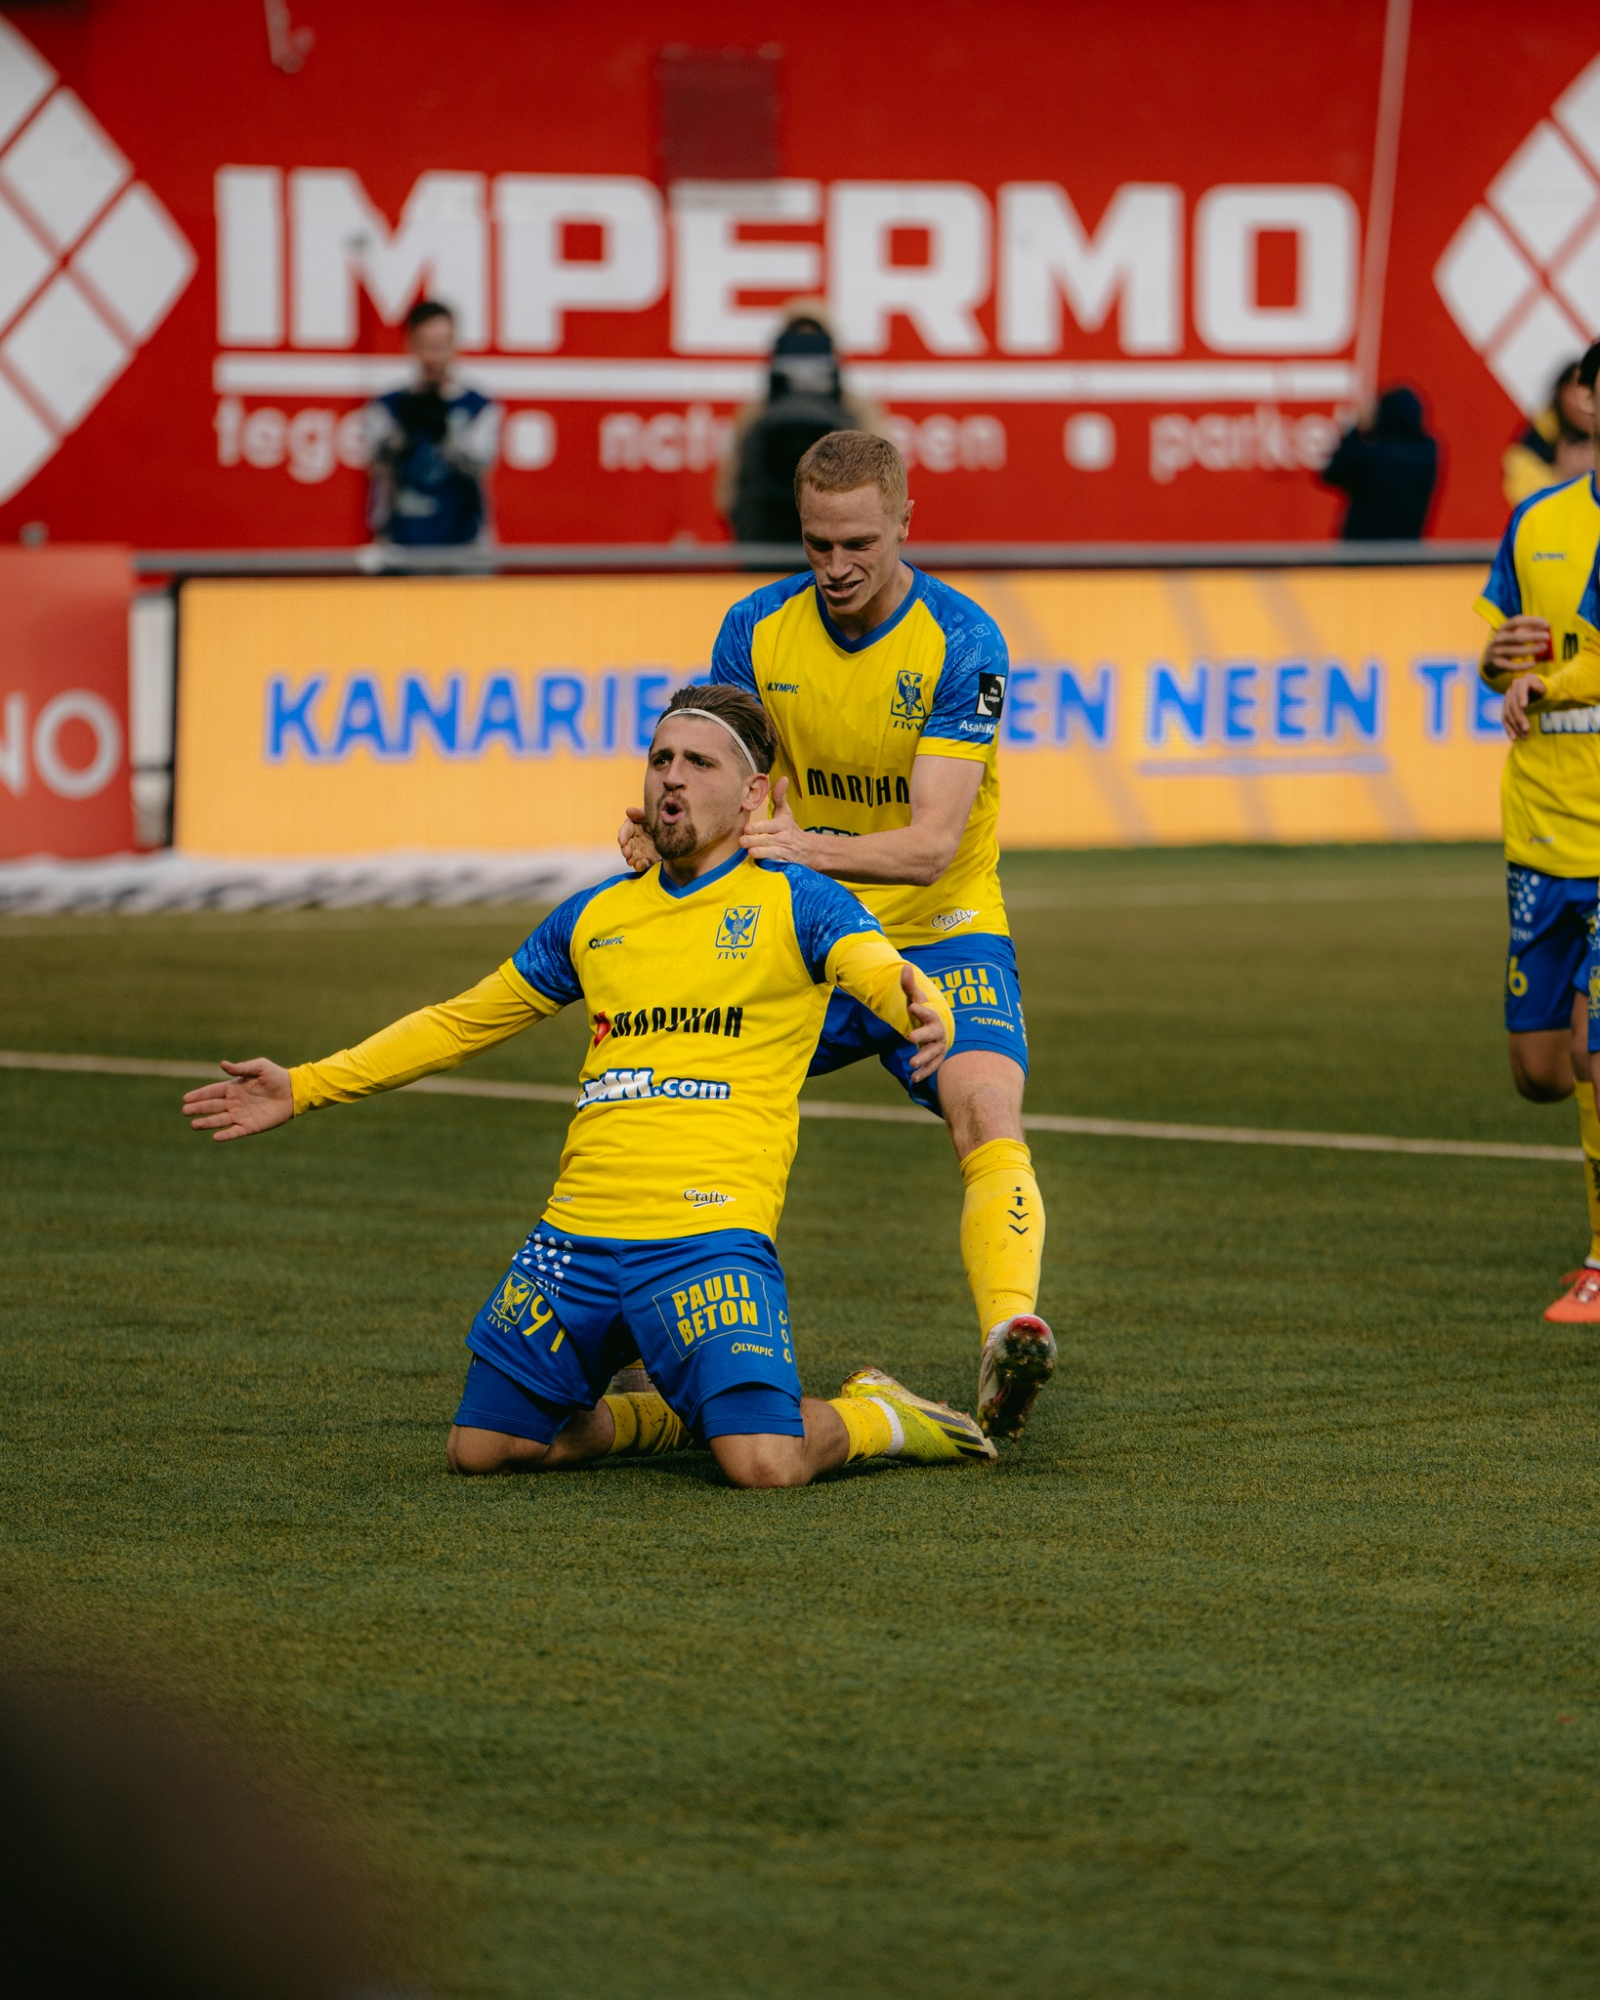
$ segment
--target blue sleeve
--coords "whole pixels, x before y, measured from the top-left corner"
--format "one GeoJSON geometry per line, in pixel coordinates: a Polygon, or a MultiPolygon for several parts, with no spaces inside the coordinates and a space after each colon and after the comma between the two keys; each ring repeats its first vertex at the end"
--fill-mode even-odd
{"type": "Polygon", "coordinates": [[[549,914],[513,954],[511,962],[526,983],[562,1006],[581,999],[582,989],[571,958],[571,943],[579,918],[588,905],[601,890],[635,878],[623,874],[572,895],[549,914]]]}
{"type": "Polygon", "coordinates": [[[710,679],[713,684],[733,685],[759,698],[753,660],[753,634],[760,622],[813,582],[808,571],[763,586],[731,607],[725,617],[713,647],[710,679]]]}
{"type": "Polygon", "coordinates": [[[710,676],[711,684],[733,685],[752,695],[757,694],[753,663],[752,641],[755,619],[753,615],[754,598],[745,598],[731,607],[725,616],[713,646],[710,676]]]}
{"type": "Polygon", "coordinates": [[[762,868],[784,872],[790,889],[794,927],[801,952],[814,983],[825,981],[827,959],[835,944],[843,937],[864,932],[881,932],[882,925],[849,890],[839,883],[799,864],[760,862],[762,868]]]}
{"type": "Polygon", "coordinates": [[[1591,628],[1600,630],[1600,547],[1595,556],[1578,608],[1578,617],[1591,628]]]}
{"type": "Polygon", "coordinates": [[[1523,610],[1523,600],[1515,563],[1516,544],[1522,520],[1529,506],[1546,495],[1540,492],[1521,503],[1513,512],[1502,538],[1487,582],[1481,596],[1496,607],[1506,617],[1519,616],[1523,610]]]}
{"type": "Polygon", "coordinates": [[[994,741],[1003,709],[1009,665],[1006,643],[995,622],[974,603],[946,586],[930,584],[927,594],[928,607],[944,632],[947,652],[922,736],[987,746],[994,741]]]}

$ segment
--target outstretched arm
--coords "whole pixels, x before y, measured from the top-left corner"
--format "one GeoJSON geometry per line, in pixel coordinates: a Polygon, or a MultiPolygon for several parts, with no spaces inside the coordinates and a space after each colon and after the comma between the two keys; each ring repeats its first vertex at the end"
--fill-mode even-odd
{"type": "Polygon", "coordinates": [[[878,930],[854,932],[840,938],[827,955],[827,979],[863,1003],[918,1049],[912,1065],[912,1078],[920,1082],[932,1075],[949,1052],[954,1038],[953,1014],[941,990],[919,969],[901,957],[878,930]]]}
{"type": "Polygon", "coordinates": [[[402,1018],[351,1049],[290,1070],[263,1058],[221,1065],[228,1079],[187,1093],[181,1107],[195,1130],[209,1130],[218,1142],[265,1132],[308,1110],[398,1088],[426,1074],[459,1066],[473,1055],[521,1031],[534,1020],[558,1011],[561,1004],[534,988],[508,963],[461,995],[402,1018]]]}

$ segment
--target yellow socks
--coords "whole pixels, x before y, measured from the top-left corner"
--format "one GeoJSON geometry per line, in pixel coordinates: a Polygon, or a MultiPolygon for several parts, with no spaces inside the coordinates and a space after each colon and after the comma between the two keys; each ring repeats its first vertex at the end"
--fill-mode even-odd
{"type": "Polygon", "coordinates": [[[999,1323],[1018,1314],[1036,1310],[1045,1228],[1044,1212],[1027,1145],[1020,1140],[996,1139],[976,1147],[960,1163],[965,1189],[960,1228],[961,1255],[979,1319],[980,1339],[999,1323]]]}
{"type": "Polygon", "coordinates": [[[1597,1111],[1595,1086],[1579,1079],[1575,1085],[1580,1119],[1581,1141],[1585,1159],[1585,1178],[1591,1234],[1590,1261],[1600,1262],[1600,1115],[1597,1111]]]}
{"type": "Polygon", "coordinates": [[[647,1456],[688,1447],[691,1441],[688,1431],[659,1394],[606,1394],[603,1400],[612,1412],[615,1425],[615,1437],[607,1455],[647,1456]]]}
{"type": "Polygon", "coordinates": [[[830,1407],[838,1413],[844,1423],[850,1441],[846,1463],[883,1455],[893,1442],[893,1428],[889,1415],[881,1403],[870,1398],[841,1397],[830,1401],[830,1407]]]}

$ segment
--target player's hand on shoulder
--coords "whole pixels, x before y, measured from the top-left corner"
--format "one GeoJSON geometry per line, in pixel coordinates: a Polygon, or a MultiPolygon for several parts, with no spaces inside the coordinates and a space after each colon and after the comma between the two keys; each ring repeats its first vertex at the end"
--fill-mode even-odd
{"type": "Polygon", "coordinates": [[[196,1131],[211,1131],[216,1142],[256,1135],[288,1122],[294,1115],[293,1091],[289,1070],[262,1057],[241,1063],[222,1062],[227,1081],[206,1084],[185,1094],[181,1110],[196,1131]]]}
{"type": "Polygon", "coordinates": [[[789,780],[780,776],[773,783],[771,794],[771,816],[763,819],[751,818],[742,839],[742,845],[758,859],[800,863],[807,863],[811,836],[796,820],[787,803],[789,780]]]}
{"type": "Polygon", "coordinates": [[[920,1083],[934,1074],[948,1053],[945,1026],[935,1009],[919,996],[917,976],[908,963],[901,968],[900,983],[907,1000],[912,1027],[911,1039],[917,1051],[911,1066],[912,1079],[920,1083]]]}
{"type": "Polygon", "coordinates": [[[635,873],[643,873],[658,862],[659,856],[650,837],[643,827],[643,809],[636,807],[627,807],[625,819],[618,831],[618,844],[625,864],[635,873]]]}
{"type": "Polygon", "coordinates": [[[1543,698],[1547,691],[1547,682],[1538,674],[1524,673],[1517,676],[1506,691],[1503,702],[1503,725],[1508,738],[1514,742],[1527,738],[1531,728],[1529,712],[1530,704],[1543,698]]]}

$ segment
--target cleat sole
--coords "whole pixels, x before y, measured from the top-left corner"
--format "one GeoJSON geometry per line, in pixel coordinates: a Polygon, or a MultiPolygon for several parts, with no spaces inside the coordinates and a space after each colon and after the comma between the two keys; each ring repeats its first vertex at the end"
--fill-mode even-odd
{"type": "Polygon", "coordinates": [[[1040,1393],[1054,1372],[1057,1357],[1054,1337],[1046,1323],[1031,1314],[1014,1320],[992,1346],[986,1342],[981,1375],[986,1392],[981,1397],[977,1420],[988,1436],[1014,1440],[1023,1430],[1040,1393]]]}

